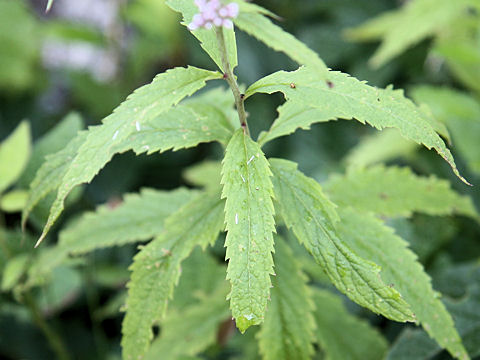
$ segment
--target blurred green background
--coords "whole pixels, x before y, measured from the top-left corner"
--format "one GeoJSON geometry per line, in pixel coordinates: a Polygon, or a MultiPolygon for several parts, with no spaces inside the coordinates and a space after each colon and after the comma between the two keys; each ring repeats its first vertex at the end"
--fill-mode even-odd
{"type": "MultiPolygon", "coordinates": [[[[0,143],[18,128],[18,152],[6,161],[22,164],[20,173],[4,187],[0,203],[0,272],[3,278],[0,300],[0,359],[51,359],[55,357],[41,329],[44,322],[60,336],[75,359],[114,359],[119,357],[122,294],[135,246],[103,250],[59,267],[45,282],[26,289],[23,285],[25,265],[42,250],[33,250],[33,244],[46,219],[48,207],[38,206],[24,234],[20,230],[21,199],[45,155],[64,147],[79,129],[98,123],[135,89],[149,82],[157,74],[175,66],[193,65],[214,70],[214,65],[180,21],[179,17],[159,0],[56,0],[50,13],[45,14],[46,0],[0,0],[0,143]],[[13,258],[17,262],[6,268],[13,258]]],[[[379,87],[391,84],[430,106],[434,115],[449,126],[452,136],[452,149],[462,174],[474,185],[480,184],[480,79],[480,30],[478,13],[473,8],[462,26],[451,24],[447,32],[429,34],[380,67],[374,69],[369,61],[379,42],[363,43],[348,41],[345,31],[389,10],[397,9],[404,1],[386,0],[258,0],[259,4],[281,16],[280,25],[318,52],[330,68],[346,72],[379,87]]],[[[453,176],[447,164],[433,152],[402,143],[395,134],[390,138],[376,138],[375,130],[352,121],[336,121],[313,126],[310,132],[302,131],[268,144],[265,151],[268,156],[280,156],[299,162],[301,170],[320,181],[352,164],[381,161],[410,166],[419,174],[432,174],[449,179],[456,190],[473,198],[478,208],[480,201],[478,186],[468,188],[453,176]]],[[[469,300],[476,312],[470,328],[480,329],[480,301],[478,288],[480,277],[480,230],[478,224],[466,218],[438,218],[415,215],[411,220],[391,221],[398,233],[408,240],[434,279],[434,286],[454,299],[465,297],[469,291],[477,296],[469,300]]],[[[217,144],[202,144],[196,149],[137,157],[130,153],[116,156],[91,183],[71,196],[67,210],[46,243],[53,244],[60,229],[84,211],[105,203],[115,207],[125,193],[137,192],[142,187],[169,189],[190,185],[181,177],[185,168],[206,159],[220,159],[224,150],[217,144]]],[[[293,70],[296,66],[288,58],[271,50],[240,31],[237,35],[239,59],[238,76],[241,83],[248,85],[261,77],[281,69],[293,70]]],[[[420,330],[382,320],[347,302],[350,310],[371,320],[392,343],[400,337],[389,357],[399,359],[395,352],[414,347],[409,341],[422,341],[420,330]]],[[[258,95],[246,104],[253,137],[270,126],[282,101],[281,96],[258,95]]],[[[253,335],[242,338],[237,334],[227,343],[217,344],[207,351],[205,357],[215,359],[254,359],[248,344],[253,335]]],[[[434,351],[429,354],[413,354],[408,359],[449,358],[446,354],[434,351]]],[[[471,331],[471,346],[480,356],[480,331],[471,331]]],[[[220,259],[223,251],[221,244],[214,250],[220,259]]],[[[355,38],[355,30],[348,35],[355,38]]]]}

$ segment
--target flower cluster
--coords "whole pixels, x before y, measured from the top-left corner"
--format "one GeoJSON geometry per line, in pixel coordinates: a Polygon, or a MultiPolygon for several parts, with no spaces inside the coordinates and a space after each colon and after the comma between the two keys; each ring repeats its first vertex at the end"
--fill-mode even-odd
{"type": "Polygon", "coordinates": [[[228,29],[233,28],[233,23],[231,19],[236,18],[239,12],[239,4],[232,2],[227,5],[223,5],[220,0],[195,0],[195,4],[199,9],[200,13],[194,15],[192,22],[187,26],[191,31],[201,28],[210,29],[214,26],[220,27],[222,26],[228,29]]]}

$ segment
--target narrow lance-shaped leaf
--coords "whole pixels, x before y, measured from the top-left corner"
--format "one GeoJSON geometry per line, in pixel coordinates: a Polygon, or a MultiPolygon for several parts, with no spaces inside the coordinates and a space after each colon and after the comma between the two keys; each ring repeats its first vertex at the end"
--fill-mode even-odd
{"type": "Polygon", "coordinates": [[[343,293],[358,304],[395,321],[415,321],[415,317],[408,305],[397,291],[385,284],[380,276],[380,267],[353,252],[337,235],[334,224],[338,221],[338,216],[335,210],[335,205],[328,200],[322,192],[320,185],[314,180],[307,177],[297,170],[296,164],[287,160],[271,159],[271,163],[274,176],[273,180],[278,209],[288,228],[292,229],[296,237],[307,249],[326,273],[334,285],[343,293]]]}
{"type": "Polygon", "coordinates": [[[317,54],[294,36],[286,32],[278,26],[272,23],[264,14],[274,15],[259,6],[252,6],[252,4],[246,4],[242,2],[240,5],[241,10],[239,16],[234,21],[236,26],[265,44],[275,50],[284,53],[300,65],[307,65],[316,69],[318,73],[326,76],[327,72],[327,67],[317,54]]]}
{"type": "Polygon", "coordinates": [[[215,344],[218,334],[220,324],[229,318],[230,314],[228,303],[225,299],[228,289],[227,283],[222,285],[217,291],[202,299],[196,304],[188,307],[181,311],[174,311],[168,315],[166,319],[161,324],[161,333],[159,337],[153,341],[150,350],[145,357],[145,360],[177,360],[181,356],[189,355],[191,356],[196,355],[207,348],[210,345],[215,344]]]}
{"type": "MultiPolygon", "coordinates": [[[[37,245],[41,242],[55,221],[63,210],[65,198],[73,188],[80,184],[90,182],[99,171],[113,156],[118,150],[119,144],[121,144],[146,123],[165,113],[185,97],[192,94],[204,86],[207,80],[219,78],[221,74],[192,67],[173,69],[157,76],[152,83],[138,89],[108,117],[103,120],[103,124],[89,129],[86,140],[80,147],[78,152],[69,165],[59,187],[56,199],[52,206],[49,218],[37,245]]],[[[119,148],[125,152],[124,145],[119,148]]]]}
{"type": "Polygon", "coordinates": [[[299,128],[306,128],[315,122],[339,119],[355,119],[363,123],[367,123],[380,130],[386,128],[397,128],[404,137],[428,148],[432,148],[448,162],[457,176],[468,184],[460,175],[456,167],[452,154],[443,141],[432,126],[430,116],[403,95],[403,91],[390,88],[384,89],[378,89],[345,74],[329,70],[326,81],[323,74],[311,68],[305,67],[293,72],[279,71],[260,80],[250,86],[246,93],[246,98],[256,93],[267,93],[282,92],[292,107],[286,115],[281,113],[279,118],[275,121],[268,134],[262,136],[262,144],[267,141],[290,133],[299,128]],[[313,111],[310,116],[302,116],[305,111],[313,111]],[[290,116],[296,112],[300,116],[290,116]]]}
{"type": "Polygon", "coordinates": [[[407,158],[414,154],[419,145],[402,137],[397,129],[385,129],[380,132],[376,132],[370,135],[363,137],[357,145],[351,149],[344,159],[344,161],[349,168],[365,167],[376,163],[385,162],[398,158],[407,158]]]}
{"type": "Polygon", "coordinates": [[[32,154],[27,165],[18,182],[20,186],[25,187],[29,186],[34,179],[36,173],[45,161],[45,157],[51,154],[57,153],[69,145],[72,140],[76,137],[78,133],[83,127],[83,122],[81,117],[79,114],[72,112],[63,118],[59,123],[45,134],[33,144],[32,154]]]}
{"type": "Polygon", "coordinates": [[[121,204],[114,208],[107,205],[100,206],[95,212],[85,214],[70,226],[60,232],[58,245],[47,249],[39,254],[31,266],[29,272],[29,285],[37,284],[55,268],[67,260],[69,254],[82,255],[95,250],[115,246],[119,246],[134,242],[145,241],[161,234],[164,228],[164,220],[190,200],[197,192],[180,188],[174,191],[161,191],[150,189],[143,189],[140,194],[127,194],[121,204]]]}
{"type": "Polygon", "coordinates": [[[148,121],[124,141],[113,149],[114,152],[122,153],[129,150],[133,150],[137,154],[146,153],[151,154],[159,151],[163,152],[170,149],[174,151],[184,148],[194,147],[200,143],[216,141],[226,145],[233,134],[233,130],[231,125],[225,114],[209,104],[193,103],[191,104],[181,104],[151,121],[148,121]]]}
{"type": "Polygon", "coordinates": [[[381,66],[400,54],[407,49],[425,39],[440,32],[443,28],[448,28],[451,22],[458,20],[460,16],[464,16],[466,10],[469,5],[475,2],[475,0],[417,0],[406,3],[403,7],[398,10],[387,12],[357,27],[347,31],[347,37],[353,40],[372,40],[381,39],[383,42],[369,62],[376,67],[381,66]]]}
{"type": "Polygon", "coordinates": [[[406,241],[395,235],[392,229],[386,226],[372,215],[357,212],[352,209],[341,209],[339,212],[342,220],[338,225],[339,234],[346,244],[360,255],[373,260],[382,267],[381,275],[387,282],[392,284],[402,295],[409,304],[423,327],[440,345],[448,350],[452,356],[462,360],[469,359],[454,325],[452,318],[439,298],[437,293],[432,289],[430,277],[426,274],[421,264],[417,262],[416,254],[409,250],[406,241]]]}
{"type": "Polygon", "coordinates": [[[269,165],[260,148],[249,136],[244,134],[243,129],[238,129],[227,147],[222,170],[223,198],[226,198],[225,215],[227,234],[225,245],[227,249],[225,258],[229,260],[227,275],[232,287],[229,297],[233,316],[236,320],[237,327],[243,332],[249,327],[263,322],[271,285],[270,274],[273,274],[273,262],[272,255],[274,244],[273,240],[274,224],[274,210],[272,201],[273,189],[269,165]]]}
{"type": "Polygon", "coordinates": [[[274,259],[276,272],[276,276],[272,279],[273,287],[271,291],[271,299],[264,322],[258,335],[259,347],[264,360],[287,360],[291,359],[304,360],[310,359],[313,352],[313,343],[315,339],[313,331],[315,327],[313,312],[314,308],[311,291],[307,285],[307,278],[303,273],[292,251],[283,239],[276,237],[274,259]]]}
{"type": "Polygon", "coordinates": [[[472,201],[469,197],[463,196],[452,190],[448,181],[439,179],[433,176],[427,177],[416,176],[408,167],[386,167],[381,165],[365,169],[358,169],[349,171],[343,176],[333,176],[324,184],[325,190],[336,204],[344,206],[351,206],[361,211],[370,211],[385,216],[410,216],[414,212],[420,212],[432,215],[442,215],[459,214],[479,218],[472,201]]]}
{"type": "Polygon", "coordinates": [[[221,172],[222,166],[221,162],[217,161],[206,161],[187,168],[183,173],[183,177],[191,184],[204,187],[208,189],[216,189],[220,187],[221,181],[221,172]]]}
{"type": "Polygon", "coordinates": [[[427,104],[435,116],[447,125],[452,134],[454,148],[463,158],[472,170],[480,175],[480,146],[478,146],[478,140],[480,137],[480,103],[476,97],[465,92],[457,91],[452,89],[429,86],[420,86],[413,89],[411,93],[412,97],[418,102],[427,104]]]}
{"type": "Polygon", "coordinates": [[[101,248],[113,246],[120,246],[132,242],[148,239],[160,234],[164,227],[164,220],[188,202],[198,192],[180,188],[173,191],[162,191],[151,189],[142,189],[141,194],[126,194],[123,203],[112,209],[108,204],[101,206],[93,213],[86,213],[80,219],[60,233],[59,245],[68,248],[71,254],[83,254],[101,248]]]}
{"type": "Polygon", "coordinates": [[[29,197],[22,213],[22,227],[25,227],[26,222],[29,215],[33,208],[44,198],[60,186],[63,178],[67,172],[70,165],[80,147],[85,141],[87,137],[87,131],[82,131],[64,148],[56,153],[46,156],[45,161],[37,172],[34,179],[30,185],[29,197]]]}
{"type": "Polygon", "coordinates": [[[178,281],[181,271],[181,263],[197,245],[204,248],[215,241],[223,227],[223,209],[224,203],[217,192],[212,194],[207,193],[195,198],[166,220],[164,232],[141,250],[135,257],[131,268],[132,272],[131,280],[128,284],[128,296],[126,306],[126,315],[123,322],[122,329],[123,336],[122,340],[123,358],[127,360],[138,360],[142,358],[148,349],[153,336],[152,327],[155,321],[164,316],[168,301],[172,296],[174,288],[178,281]]]}
{"type": "Polygon", "coordinates": [[[0,194],[7,188],[15,182],[24,170],[30,156],[31,146],[30,126],[28,122],[24,121],[18,125],[16,129],[2,142],[0,144],[0,194]]]}
{"type": "MultiPolygon", "coordinates": [[[[221,56],[215,31],[212,29],[199,29],[191,32],[200,42],[202,47],[222,71],[225,72],[222,62],[221,56]]],[[[182,14],[183,16],[183,23],[186,27],[191,23],[194,15],[200,12],[193,0],[167,0],[166,3],[170,8],[182,14]]],[[[230,64],[233,70],[238,64],[237,55],[237,51],[235,33],[233,29],[223,29],[226,44],[227,56],[230,64]]]]}
{"type": "Polygon", "coordinates": [[[317,329],[316,333],[321,349],[325,352],[327,360],[342,360],[346,359],[353,360],[380,360],[384,359],[389,345],[379,332],[368,324],[368,322],[357,318],[348,312],[342,302],[341,298],[325,290],[317,290],[314,291],[313,298],[317,309],[315,312],[316,323],[317,329]]]}

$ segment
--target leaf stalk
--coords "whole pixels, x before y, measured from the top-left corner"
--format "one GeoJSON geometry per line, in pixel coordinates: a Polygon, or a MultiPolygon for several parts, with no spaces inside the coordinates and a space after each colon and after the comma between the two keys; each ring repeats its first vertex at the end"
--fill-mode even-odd
{"type": "Polygon", "coordinates": [[[215,27],[215,30],[218,44],[221,55],[221,57],[224,75],[224,79],[226,80],[230,87],[234,96],[235,101],[235,105],[238,113],[240,124],[243,129],[245,134],[250,135],[249,129],[247,121],[247,116],[244,105],[245,96],[241,92],[237,82],[230,63],[228,58],[224,34],[223,27],[215,27]]]}

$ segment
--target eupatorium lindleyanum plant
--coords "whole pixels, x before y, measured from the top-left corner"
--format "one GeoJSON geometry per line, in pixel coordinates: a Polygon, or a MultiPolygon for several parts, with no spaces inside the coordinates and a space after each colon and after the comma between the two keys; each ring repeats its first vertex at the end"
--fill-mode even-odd
{"type": "MultiPolygon", "coordinates": [[[[192,67],[171,69],[136,91],[99,125],[80,132],[63,150],[49,157],[36,175],[23,216],[24,224],[30,211],[51,191],[56,193],[39,245],[63,210],[66,197],[77,186],[89,182],[117,154],[132,150],[137,154],[161,152],[193,147],[200,143],[216,141],[226,147],[223,162],[206,163],[190,170],[186,176],[203,190],[180,189],[168,192],[149,189],[128,197],[120,207],[87,215],[61,235],[59,243],[37,261],[30,270],[32,280],[71,255],[83,254],[96,249],[151,239],[134,258],[125,309],[122,345],[124,359],[157,358],[158,354],[195,354],[205,348],[221,322],[231,316],[242,333],[255,324],[262,326],[257,336],[260,352],[265,359],[308,359],[313,355],[315,342],[329,354],[332,340],[329,328],[349,324],[370,348],[372,359],[385,351],[385,342],[370,328],[347,313],[336,295],[308,284],[303,271],[304,264],[313,260],[337,289],[359,305],[394,321],[418,323],[444,348],[458,359],[469,359],[451,317],[431,286],[430,279],[407,244],[378,216],[399,217],[420,211],[432,215],[460,214],[476,217],[476,212],[470,200],[455,193],[444,180],[419,177],[407,168],[377,166],[352,170],[341,176],[331,177],[323,186],[297,169],[297,164],[285,159],[268,159],[261,149],[266,143],[317,123],[340,119],[355,120],[379,129],[395,128],[407,139],[434,150],[446,160],[461,181],[451,153],[440,136],[448,137],[448,131],[427,112],[405,97],[401,90],[375,88],[346,74],[328,69],[315,52],[269,20],[276,15],[256,5],[239,0],[229,4],[218,1],[166,0],[169,6],[183,15],[185,23],[220,70],[212,71],[192,67]],[[301,66],[295,72],[279,71],[259,80],[241,92],[234,73],[237,63],[235,32],[231,23],[274,49],[284,53],[301,66]],[[224,282],[224,275],[208,256],[195,256],[197,277],[207,271],[209,279],[202,284],[200,301],[190,306],[177,306],[175,300],[167,314],[167,305],[181,276],[183,263],[197,246],[204,249],[213,244],[224,230],[229,285],[224,282]],[[255,94],[281,92],[286,99],[272,125],[255,140],[250,135],[244,103],[255,94]],[[294,236],[311,256],[299,259],[298,248],[277,234],[279,228],[294,236]],[[221,87],[192,96],[212,80],[227,81],[231,93],[221,87]],[[186,334],[195,341],[178,345],[172,339],[186,334]],[[155,324],[162,326],[161,336],[151,344],[155,324]]],[[[181,286],[178,293],[189,294],[199,287],[181,286]]]]}

